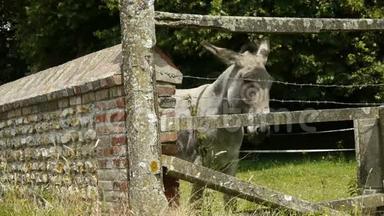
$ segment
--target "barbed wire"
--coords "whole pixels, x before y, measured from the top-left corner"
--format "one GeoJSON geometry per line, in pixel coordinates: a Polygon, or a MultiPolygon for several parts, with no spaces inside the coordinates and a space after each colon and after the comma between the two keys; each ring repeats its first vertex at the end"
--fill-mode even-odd
{"type": "MultiPolygon", "coordinates": [[[[277,80],[272,80],[252,79],[246,79],[250,81],[265,82],[279,84],[283,85],[301,87],[310,87],[331,88],[357,88],[376,87],[380,87],[384,86],[384,83],[380,83],[376,84],[374,83],[360,84],[352,84],[346,85],[340,84],[342,85],[332,84],[326,84],[306,83],[301,83],[289,82],[277,80]]],[[[202,80],[206,80],[213,81],[217,79],[218,78],[203,77],[187,75],[183,75],[182,77],[184,78],[202,80]]],[[[234,80],[240,79],[238,78],[230,78],[234,80]]]]}
{"type": "MultiPolygon", "coordinates": [[[[277,99],[273,98],[268,100],[271,102],[286,103],[291,103],[312,104],[331,104],[336,105],[357,106],[379,106],[384,105],[384,103],[368,102],[343,102],[339,101],[319,100],[306,100],[286,99],[277,99]]],[[[186,100],[188,100],[188,98],[197,98],[197,96],[187,95],[182,95],[184,96],[178,95],[174,95],[174,97],[178,98],[182,98],[186,100]]],[[[212,97],[200,97],[200,99],[213,99],[211,98],[223,99],[227,100],[230,98],[222,97],[224,98],[211,96],[212,97]]],[[[231,100],[236,100],[251,101],[250,99],[242,98],[231,98],[231,100]]]]}
{"type": "Polygon", "coordinates": [[[338,105],[357,106],[379,106],[383,105],[383,103],[367,102],[346,102],[336,101],[318,100],[302,100],[286,99],[288,100],[282,99],[271,99],[269,100],[273,102],[286,103],[293,103],[312,104],[331,104],[338,105]]]}

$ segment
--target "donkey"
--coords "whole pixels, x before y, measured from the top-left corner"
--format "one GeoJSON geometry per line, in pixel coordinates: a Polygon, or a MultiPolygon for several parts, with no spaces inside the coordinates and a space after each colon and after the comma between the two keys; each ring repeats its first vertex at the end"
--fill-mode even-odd
{"type": "MultiPolygon", "coordinates": [[[[229,66],[213,83],[204,85],[191,89],[180,89],[176,90],[176,116],[181,117],[249,113],[267,113],[270,111],[269,106],[269,92],[272,78],[268,73],[265,67],[270,49],[268,40],[263,40],[254,52],[247,51],[239,53],[223,48],[217,47],[205,42],[201,45],[229,66]]],[[[181,158],[234,176],[236,172],[239,158],[240,147],[242,143],[244,134],[244,127],[238,128],[230,128],[199,130],[185,130],[179,132],[177,142],[181,151],[181,158]]],[[[202,200],[204,185],[194,184],[192,190],[191,203],[195,203],[202,200]]],[[[258,126],[247,126],[248,133],[257,134],[267,133],[268,127],[260,125],[258,126]]],[[[233,203],[225,206],[235,206],[230,196],[224,194],[224,199],[225,203],[233,203]]]]}

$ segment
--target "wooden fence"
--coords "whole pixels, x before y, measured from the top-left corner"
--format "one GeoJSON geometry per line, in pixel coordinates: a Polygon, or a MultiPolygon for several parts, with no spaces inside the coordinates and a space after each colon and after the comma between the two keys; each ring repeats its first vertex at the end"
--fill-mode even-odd
{"type": "MultiPolygon", "coordinates": [[[[357,153],[359,186],[363,188],[365,193],[379,193],[383,191],[383,180],[384,140],[384,112],[382,108],[374,107],[367,108],[339,109],[287,112],[263,114],[247,114],[181,118],[167,118],[161,120],[161,131],[170,131],[191,129],[238,127],[250,125],[267,124],[271,125],[338,121],[354,121],[355,137],[357,153]]],[[[315,33],[325,31],[359,31],[384,30],[384,19],[342,19],[320,18],[284,18],[262,17],[240,17],[179,14],[160,12],[154,13],[153,1],[145,2],[146,7],[138,0],[132,1],[122,0],[120,4],[122,9],[121,16],[123,27],[130,27],[129,31],[123,28],[123,42],[127,40],[126,35],[135,34],[136,30],[143,33],[147,27],[152,36],[153,24],[172,27],[195,27],[212,28],[235,32],[291,33],[315,33]],[[153,22],[135,22],[136,18],[149,18],[153,22]]],[[[357,203],[364,207],[374,208],[378,206],[384,206],[384,196],[380,194],[372,195],[339,201],[333,201],[319,204],[309,203],[296,198],[275,192],[280,199],[270,199],[275,194],[266,188],[246,185],[247,190],[243,191],[239,188],[227,188],[225,181],[221,184],[187,172],[182,166],[192,166],[197,170],[203,170],[210,175],[232,182],[240,183],[234,177],[230,178],[224,174],[219,174],[209,169],[190,164],[175,158],[163,156],[162,164],[168,169],[169,174],[192,182],[206,183],[210,187],[226,193],[233,193],[250,200],[269,203],[301,212],[317,212],[325,209],[333,215],[345,214],[328,208],[336,208],[341,203],[350,206],[357,203]],[[267,193],[258,195],[258,189],[267,193]]],[[[138,193],[132,193],[131,199],[137,200],[130,205],[134,209],[144,209],[163,202],[163,198],[158,198],[159,203],[149,203],[138,193]],[[136,207],[131,205],[141,205],[136,207]]],[[[154,44],[147,45],[144,39],[137,41],[140,49],[123,52],[135,56],[144,57],[154,44]]],[[[142,152],[152,148],[151,144],[141,142],[135,145],[135,152],[142,152]]],[[[151,173],[146,172],[143,176],[135,176],[137,182],[148,179],[159,174],[155,172],[151,173]]],[[[142,170],[143,163],[130,163],[130,170],[142,170]]],[[[157,161],[156,151],[140,161],[157,161]]],[[[158,194],[158,184],[155,180],[151,182],[157,186],[153,194],[158,194]]],[[[126,119],[135,119],[133,115],[128,115],[126,119]]],[[[140,92],[134,85],[133,91],[140,92]]],[[[128,45],[123,48],[129,50],[128,45]]],[[[146,73],[151,74],[149,68],[146,73]]],[[[133,44],[128,41],[126,45],[133,44]]]]}
{"type": "MultiPolygon", "coordinates": [[[[287,112],[279,112],[264,114],[245,114],[219,115],[196,117],[174,118],[165,118],[161,119],[161,130],[166,131],[192,129],[197,129],[201,130],[213,128],[222,128],[239,127],[264,124],[271,125],[293,124],[306,123],[346,121],[353,121],[354,125],[356,153],[356,157],[358,164],[357,170],[358,182],[363,194],[383,193],[384,167],[381,165],[384,164],[384,108],[378,107],[365,107],[363,108],[331,109],[317,110],[311,110],[287,112]]],[[[372,199],[380,206],[384,205],[383,195],[379,194],[374,199],[370,196],[359,199],[372,199]]],[[[191,177],[183,179],[191,181],[191,177]]],[[[286,207],[282,203],[282,207],[286,207]]],[[[367,206],[373,204],[366,204],[367,206]]]]}
{"type": "MultiPolygon", "coordinates": [[[[341,206],[334,203],[350,203],[346,206],[358,205],[362,207],[371,208],[384,205],[383,185],[384,169],[381,165],[384,161],[384,108],[374,107],[314,110],[287,112],[280,112],[264,114],[243,114],[177,118],[162,118],[160,126],[162,131],[175,131],[187,129],[198,129],[221,128],[239,127],[264,124],[269,125],[276,125],[342,121],[353,121],[355,138],[358,182],[363,194],[374,193],[380,193],[373,196],[368,196],[328,202],[326,206],[335,208],[341,206]]],[[[314,33],[326,31],[357,31],[384,30],[384,19],[342,19],[320,18],[284,18],[262,17],[241,17],[177,14],[161,12],[157,12],[155,16],[157,25],[176,27],[197,27],[212,28],[234,32],[292,33],[314,33]]],[[[186,170],[179,170],[179,172],[172,171],[174,175],[192,182],[204,182],[212,187],[225,192],[207,179],[190,178],[194,175],[186,176],[186,170]]],[[[299,201],[304,209],[294,207],[290,205],[297,205],[297,198],[288,205],[286,203],[272,204],[303,212],[307,211],[305,202],[299,201]]],[[[262,196],[261,201],[269,203],[267,196],[262,196]]],[[[318,206],[311,206],[311,211],[315,212],[318,206]]],[[[170,167],[168,158],[164,165],[170,167]]],[[[177,166],[173,162],[172,169],[177,166]]],[[[269,189],[263,187],[264,191],[269,189]]]]}

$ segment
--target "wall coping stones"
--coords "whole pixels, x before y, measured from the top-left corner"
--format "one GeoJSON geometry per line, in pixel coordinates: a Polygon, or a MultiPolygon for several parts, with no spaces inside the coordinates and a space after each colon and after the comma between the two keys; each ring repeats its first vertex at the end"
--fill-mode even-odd
{"type": "MultiPolygon", "coordinates": [[[[69,97],[100,89],[112,87],[118,85],[122,85],[122,80],[120,68],[122,59],[121,54],[121,44],[98,51],[76,59],[55,67],[53,67],[0,86],[0,112],[5,112],[10,110],[58,99],[65,97],[69,97]]],[[[180,84],[182,80],[182,74],[173,64],[167,56],[157,48],[154,53],[154,59],[157,81],[175,84],[180,84]]]]}

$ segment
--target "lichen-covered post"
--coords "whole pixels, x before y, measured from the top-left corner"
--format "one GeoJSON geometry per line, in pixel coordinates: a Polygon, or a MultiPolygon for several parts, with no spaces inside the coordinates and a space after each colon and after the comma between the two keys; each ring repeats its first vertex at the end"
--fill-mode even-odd
{"type": "Polygon", "coordinates": [[[358,182],[359,186],[362,190],[362,194],[366,194],[378,192],[383,192],[383,170],[382,163],[384,158],[383,157],[382,135],[381,134],[382,128],[380,120],[376,119],[360,119],[354,120],[356,153],[358,166],[358,182]]]}
{"type": "Polygon", "coordinates": [[[156,81],[155,77],[153,59],[153,49],[156,42],[155,34],[154,11],[154,0],[120,0],[120,15],[122,34],[122,59],[123,57],[122,70],[126,100],[126,110],[127,116],[126,120],[128,151],[127,155],[129,161],[128,176],[129,180],[128,187],[129,204],[133,214],[146,215],[157,215],[167,207],[167,202],[163,192],[161,166],[160,161],[160,151],[158,127],[158,120],[155,108],[155,104],[154,85],[156,81]]]}
{"type": "MultiPolygon", "coordinates": [[[[383,191],[384,169],[382,165],[384,161],[384,150],[383,146],[384,130],[384,112],[383,108],[380,108],[379,113],[379,119],[362,119],[354,120],[355,136],[355,140],[357,163],[358,164],[357,169],[358,185],[363,195],[378,193],[382,193],[383,191]]],[[[366,215],[375,215],[376,208],[365,208],[363,214],[366,215]]]]}
{"type": "MultiPolygon", "coordinates": [[[[382,145],[383,131],[383,126],[382,121],[383,113],[380,109],[380,119],[362,119],[354,120],[355,136],[356,155],[357,161],[357,177],[358,185],[363,195],[378,193],[383,192],[383,149],[382,145]]],[[[363,212],[364,215],[375,215],[376,208],[366,208],[363,212]]]]}

